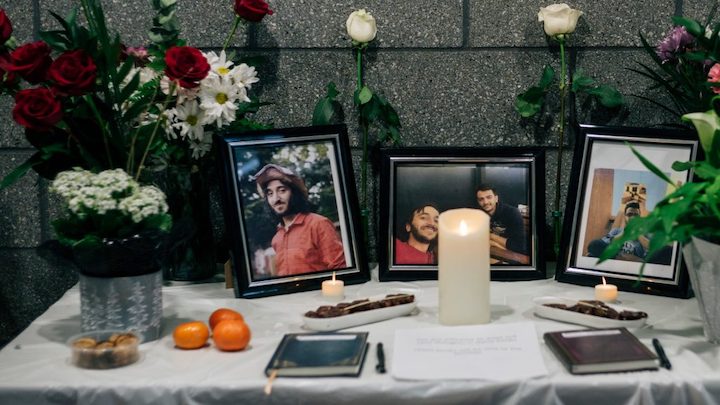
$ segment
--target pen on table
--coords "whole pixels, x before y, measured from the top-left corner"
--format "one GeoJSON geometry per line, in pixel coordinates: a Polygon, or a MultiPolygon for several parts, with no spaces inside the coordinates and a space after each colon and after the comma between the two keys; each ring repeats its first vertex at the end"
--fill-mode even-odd
{"type": "Polygon", "coordinates": [[[379,373],[384,373],[386,372],[385,363],[385,357],[383,347],[383,343],[378,343],[377,346],[376,350],[377,360],[376,371],[379,373]]]}
{"type": "Polygon", "coordinates": [[[660,342],[657,338],[653,338],[652,341],[654,347],[659,357],[661,366],[669,370],[673,367],[672,366],[665,352],[663,347],[660,342]]]}

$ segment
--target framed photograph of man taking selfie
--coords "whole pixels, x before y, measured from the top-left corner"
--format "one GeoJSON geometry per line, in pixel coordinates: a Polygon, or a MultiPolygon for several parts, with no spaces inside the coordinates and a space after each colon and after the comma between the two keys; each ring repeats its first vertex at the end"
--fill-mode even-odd
{"type": "Polygon", "coordinates": [[[333,276],[350,284],[370,279],[363,255],[362,238],[358,222],[358,209],[350,163],[350,156],[345,126],[319,127],[279,129],[223,137],[221,148],[224,172],[225,219],[230,243],[234,274],[234,284],[237,296],[248,298],[320,288],[321,282],[333,276]]]}
{"type": "Polygon", "coordinates": [[[636,217],[644,217],[673,190],[672,186],[645,167],[638,157],[633,154],[630,145],[649,160],[675,184],[683,184],[692,180],[692,174],[687,171],[678,172],[672,169],[673,162],[693,160],[698,152],[698,138],[689,131],[649,128],[625,128],[582,125],[579,132],[570,185],[564,225],[563,239],[556,275],[558,281],[592,286],[602,283],[603,278],[622,290],[687,298],[690,293],[687,271],[684,267],[681,247],[678,243],[668,244],[649,256],[653,235],[648,233],[626,242],[615,256],[601,263],[597,260],[613,240],[622,234],[628,221],[636,217]]]}
{"type": "Polygon", "coordinates": [[[380,199],[379,266],[380,280],[437,279],[438,266],[438,218],[443,211],[458,208],[472,208],[484,211],[490,218],[490,248],[491,278],[495,280],[526,279],[544,278],[545,274],[544,263],[541,259],[541,228],[544,223],[544,190],[543,186],[544,155],[539,149],[525,148],[481,149],[477,148],[405,148],[383,150],[380,199]]]}

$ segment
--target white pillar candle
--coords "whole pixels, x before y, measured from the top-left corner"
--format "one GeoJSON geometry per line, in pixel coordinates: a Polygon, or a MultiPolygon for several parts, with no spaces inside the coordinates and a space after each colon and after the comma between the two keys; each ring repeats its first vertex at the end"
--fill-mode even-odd
{"type": "Polygon", "coordinates": [[[331,280],[326,280],[322,282],[322,293],[323,297],[336,300],[341,300],[344,296],[344,282],[341,280],[336,280],[335,275],[334,271],[331,280]]]}
{"type": "Polygon", "coordinates": [[[455,209],[443,212],[439,218],[438,254],[439,318],[440,323],[446,325],[481,324],[490,322],[489,216],[485,212],[475,209],[455,209]]]}
{"type": "Polygon", "coordinates": [[[605,279],[603,276],[602,280],[604,284],[599,284],[595,286],[595,298],[600,301],[607,302],[613,302],[617,300],[618,294],[617,286],[612,284],[607,284],[605,279]]]}

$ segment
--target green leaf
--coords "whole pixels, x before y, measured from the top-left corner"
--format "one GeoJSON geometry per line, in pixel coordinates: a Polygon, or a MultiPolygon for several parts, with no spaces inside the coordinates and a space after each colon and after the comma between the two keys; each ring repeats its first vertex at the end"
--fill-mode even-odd
{"type": "Polygon", "coordinates": [[[339,93],[334,82],[330,82],[327,86],[327,91],[326,96],[321,98],[317,103],[314,110],[312,121],[313,125],[325,125],[333,123],[340,114],[337,112],[341,110],[341,106],[335,99],[339,93]]]}
{"type": "Polygon", "coordinates": [[[597,97],[600,103],[604,106],[610,108],[615,108],[620,106],[624,104],[624,100],[622,95],[614,88],[610,86],[606,85],[599,85],[598,87],[591,89],[587,90],[587,93],[597,97]]]}
{"type": "Polygon", "coordinates": [[[70,41],[67,37],[62,31],[44,31],[39,33],[40,39],[47,43],[54,50],[62,52],[70,49],[71,45],[70,41]]]}
{"type": "Polygon", "coordinates": [[[676,25],[684,26],[688,32],[692,35],[697,38],[699,37],[703,37],[705,32],[704,27],[696,20],[680,16],[673,16],[672,19],[673,23],[676,25]]]}
{"type": "Polygon", "coordinates": [[[641,162],[641,163],[653,173],[671,185],[675,186],[675,183],[663,172],[656,166],[646,158],[637,151],[633,146],[626,142],[630,147],[633,153],[641,162]]]}
{"type": "Polygon", "coordinates": [[[537,86],[545,90],[549,88],[553,81],[555,76],[555,71],[550,65],[546,65],[543,70],[540,81],[537,86]]]}
{"type": "Polygon", "coordinates": [[[578,70],[572,77],[572,82],[571,91],[576,92],[582,92],[594,86],[595,80],[591,77],[583,74],[582,70],[578,70]]]}
{"type": "Polygon", "coordinates": [[[694,167],[694,166],[693,162],[686,162],[674,161],[672,165],[672,169],[676,171],[685,171],[690,169],[694,167]]]}
{"type": "Polygon", "coordinates": [[[0,190],[2,190],[18,181],[21,178],[31,169],[35,166],[40,164],[45,160],[41,152],[37,152],[20,165],[13,170],[0,181],[0,190]]]}
{"type": "Polygon", "coordinates": [[[363,86],[360,91],[358,97],[360,104],[364,104],[370,101],[373,95],[373,93],[367,86],[363,86]]]}
{"type": "Polygon", "coordinates": [[[326,88],[326,95],[329,99],[333,100],[340,94],[337,90],[336,85],[333,81],[329,82],[326,88]]]}
{"type": "Polygon", "coordinates": [[[321,98],[316,105],[313,113],[312,122],[313,125],[325,125],[330,124],[334,115],[334,111],[331,100],[327,98],[321,98]]]}
{"type": "Polygon", "coordinates": [[[521,116],[526,118],[531,117],[538,113],[541,109],[544,102],[545,91],[541,87],[534,86],[516,97],[515,108],[520,114],[521,116]]]}

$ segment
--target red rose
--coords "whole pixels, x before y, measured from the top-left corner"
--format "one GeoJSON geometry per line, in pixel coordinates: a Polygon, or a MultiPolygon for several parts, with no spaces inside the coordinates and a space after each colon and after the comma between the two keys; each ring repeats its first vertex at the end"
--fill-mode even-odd
{"type": "Polygon", "coordinates": [[[12,25],[5,12],[3,9],[0,9],[0,45],[2,45],[11,37],[13,30],[12,25]]]}
{"type": "Polygon", "coordinates": [[[273,11],[269,9],[269,6],[265,0],[235,0],[234,5],[234,9],[237,15],[246,20],[252,22],[259,22],[268,14],[272,15],[273,11]]]}
{"type": "Polygon", "coordinates": [[[177,80],[182,87],[187,88],[194,88],[199,86],[199,82],[205,78],[210,70],[210,66],[205,57],[198,49],[186,46],[176,46],[171,48],[166,52],[165,59],[166,64],[165,73],[171,80],[177,80]]]}
{"type": "Polygon", "coordinates": [[[39,131],[49,131],[58,122],[62,119],[62,106],[53,93],[48,88],[32,88],[19,91],[15,97],[15,106],[12,112],[14,120],[26,128],[39,131]]]}
{"type": "Polygon", "coordinates": [[[16,73],[31,83],[37,83],[46,80],[48,68],[52,62],[50,55],[51,49],[44,41],[37,41],[19,47],[12,52],[10,56],[10,65],[7,70],[16,73]]]}
{"type": "Polygon", "coordinates": [[[92,58],[83,50],[76,50],[63,53],[52,63],[48,71],[48,76],[53,82],[53,86],[60,93],[70,95],[82,95],[94,86],[97,68],[92,58]]]}

